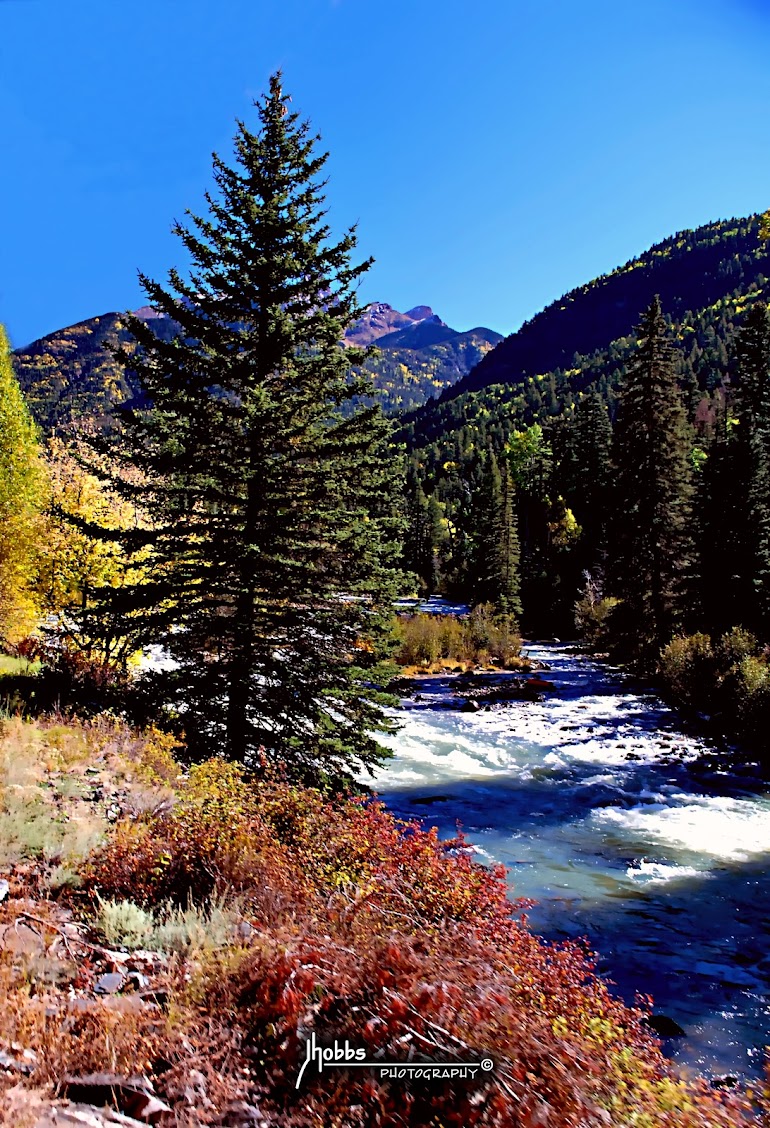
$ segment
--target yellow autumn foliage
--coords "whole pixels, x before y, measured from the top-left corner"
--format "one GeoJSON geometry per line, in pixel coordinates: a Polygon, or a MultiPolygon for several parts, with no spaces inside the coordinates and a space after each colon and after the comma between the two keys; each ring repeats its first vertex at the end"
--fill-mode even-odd
{"type": "Polygon", "coordinates": [[[44,507],[47,489],[47,477],[36,427],[24,400],[13,370],[8,337],[0,325],[0,643],[13,644],[29,633],[37,623],[41,610],[39,596],[35,585],[38,550],[45,533],[44,507]]]}

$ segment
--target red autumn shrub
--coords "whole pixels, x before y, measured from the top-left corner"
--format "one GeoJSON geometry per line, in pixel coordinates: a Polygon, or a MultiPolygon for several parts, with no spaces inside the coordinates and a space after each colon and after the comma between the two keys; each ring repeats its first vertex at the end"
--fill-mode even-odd
{"type": "Polygon", "coordinates": [[[358,928],[263,936],[234,964],[215,963],[206,970],[207,987],[197,1001],[203,1014],[229,1014],[246,1060],[253,1062],[255,1094],[261,1107],[289,1126],[322,1124],[486,1126],[635,1126],[651,1128],[727,1128],[749,1123],[746,1106],[738,1099],[724,1099],[704,1086],[675,1080],[640,1016],[612,997],[575,946],[553,949],[513,923],[508,939],[493,946],[477,931],[456,924],[426,940],[358,928]],[[305,1071],[299,1091],[295,1086],[311,1030],[321,1046],[346,1041],[382,1061],[475,1062],[491,1057],[496,1068],[460,1082],[390,1079],[360,1069],[319,1071],[315,1062],[305,1071]]]}
{"type": "Polygon", "coordinates": [[[268,824],[260,815],[256,793],[245,781],[239,768],[216,758],[191,769],[186,780],[180,783],[172,809],[148,814],[136,820],[121,819],[108,843],[89,858],[84,874],[84,888],[112,898],[121,898],[147,905],[170,901],[183,905],[230,892],[259,894],[263,889],[262,876],[269,871],[272,885],[279,889],[302,885],[301,872],[294,872],[268,824]]]}
{"type": "Polygon", "coordinates": [[[396,820],[381,803],[350,799],[329,802],[321,793],[272,779],[253,785],[233,766],[213,760],[195,769],[178,787],[173,808],[118,826],[112,839],[89,863],[88,885],[106,895],[153,903],[235,893],[256,926],[248,944],[200,957],[196,971],[174,1001],[196,1030],[229,1028],[250,1099],[278,1125],[465,1126],[581,1128],[732,1128],[753,1122],[745,1103],[674,1075],[638,1011],[625,1006],[595,974],[590,958],[577,944],[551,945],[531,934],[507,894],[504,871],[476,865],[461,838],[441,843],[435,831],[396,820]],[[295,1087],[311,1032],[322,1046],[338,1038],[383,1061],[494,1061],[495,1069],[464,1081],[388,1079],[371,1070],[307,1069],[299,1089],[295,1087]]]}

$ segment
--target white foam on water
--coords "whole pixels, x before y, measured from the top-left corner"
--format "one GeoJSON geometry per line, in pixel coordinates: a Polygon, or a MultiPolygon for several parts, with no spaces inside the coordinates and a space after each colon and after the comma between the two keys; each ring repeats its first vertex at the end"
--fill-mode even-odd
{"type": "Polygon", "coordinates": [[[627,868],[626,873],[627,877],[641,884],[647,885],[659,883],[667,883],[680,879],[698,877],[707,878],[711,876],[708,870],[703,870],[690,866],[651,862],[642,860],[627,868]]]}
{"type": "MultiPolygon", "coordinates": [[[[725,961],[754,919],[742,878],[744,862],[770,860],[770,796],[735,798],[731,779],[726,782],[727,797],[712,794],[718,783],[708,769],[713,749],[706,741],[682,731],[681,720],[656,697],[614,672],[558,646],[530,647],[531,655],[551,665],[542,676],[556,686],[541,702],[516,701],[469,713],[446,707],[458,687],[453,678],[423,679],[417,687],[422,699],[406,703],[396,714],[404,727],[387,740],[395,755],[371,782],[377,790],[418,794],[422,786],[437,796],[444,782],[449,786],[440,806],[419,812],[449,828],[458,814],[467,828],[479,861],[501,860],[511,868],[514,894],[531,897],[548,907],[564,900],[566,918],[579,930],[584,906],[606,907],[610,922],[603,942],[598,928],[596,944],[613,954],[613,923],[632,922],[618,937],[613,958],[637,964],[641,983],[660,969],[681,969],[708,983],[710,992],[721,982],[741,991],[744,1000],[727,1027],[723,1016],[708,1029],[701,1013],[718,1014],[722,998],[702,997],[690,978],[698,1019],[699,1053],[745,1041],[765,1045],[767,1023],[756,1018],[762,1002],[743,1005],[754,985],[754,972],[731,969],[725,961]],[[701,912],[719,915],[718,948],[708,928],[704,939],[699,933],[701,912]],[[686,892],[689,911],[671,918],[668,909],[686,892]],[[688,779],[688,764],[698,760],[697,773],[688,779]],[[640,911],[646,926],[637,929],[640,911]]],[[[721,1069],[744,1067],[741,1049],[734,1064],[729,1049],[721,1069]]],[[[725,767],[716,757],[711,770],[725,767]]]]}
{"type": "Polygon", "coordinates": [[[630,764],[654,764],[674,752],[685,761],[703,754],[704,742],[678,733],[675,737],[659,731],[660,720],[671,716],[663,707],[651,708],[649,701],[634,695],[588,695],[575,698],[551,697],[543,702],[517,702],[474,713],[425,706],[440,705],[451,697],[455,689],[451,679],[439,685],[420,687],[422,702],[408,704],[396,714],[403,727],[384,741],[396,755],[377,776],[377,785],[385,787],[417,780],[421,774],[425,782],[446,779],[476,778],[502,773],[529,778],[532,768],[541,765],[558,770],[574,764],[595,764],[598,769],[628,769],[630,764]],[[399,769],[409,767],[407,775],[399,769]]]}
{"type": "Polygon", "coordinates": [[[670,804],[649,804],[625,809],[613,807],[594,811],[590,817],[604,830],[627,835],[636,840],[641,839],[651,844],[696,855],[705,861],[741,862],[770,853],[770,805],[767,801],[714,797],[677,795],[670,797],[670,804]]]}
{"type": "Polygon", "coordinates": [[[444,713],[432,718],[429,712],[417,714],[413,712],[406,715],[403,727],[396,733],[383,737],[382,742],[394,751],[394,757],[376,771],[375,786],[379,788],[397,786],[414,782],[437,782],[441,780],[474,779],[509,773],[515,765],[515,759],[504,742],[474,731],[469,721],[476,719],[454,716],[450,722],[444,713]]]}
{"type": "MultiPolygon", "coordinates": [[[[748,859],[770,852],[770,802],[685,794],[675,784],[658,781],[652,786],[637,774],[647,764],[692,760],[709,751],[705,740],[675,730],[676,716],[656,698],[616,689],[606,670],[586,660],[543,649],[542,656],[559,659],[545,676],[556,684],[556,693],[541,702],[515,702],[476,713],[461,713],[455,710],[411,707],[398,712],[403,727],[385,740],[395,754],[376,774],[372,784],[379,790],[500,777],[525,782],[550,776],[580,790],[593,785],[613,790],[625,805],[587,811],[584,825],[603,836],[611,833],[622,842],[628,838],[631,855],[647,850],[662,860],[636,869],[634,880],[668,880],[662,869],[651,879],[651,865],[693,866],[748,859]],[[594,766],[594,772],[583,778],[584,765],[594,766]],[[568,780],[570,765],[577,770],[568,780]]],[[[449,698],[454,691],[453,678],[425,687],[431,699],[449,698]]]]}

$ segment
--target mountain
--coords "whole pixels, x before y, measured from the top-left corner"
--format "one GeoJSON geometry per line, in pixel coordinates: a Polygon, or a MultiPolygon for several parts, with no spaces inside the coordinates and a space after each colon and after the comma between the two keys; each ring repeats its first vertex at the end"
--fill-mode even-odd
{"type": "MultiPolygon", "coordinates": [[[[377,352],[366,362],[384,409],[390,413],[418,406],[466,375],[503,336],[483,327],[462,333],[450,328],[427,306],[418,306],[403,314],[384,303],[372,303],[347,333],[345,343],[360,346],[376,345],[377,352]]],[[[108,416],[113,406],[131,397],[136,390],[125,372],[114,361],[108,346],[129,342],[124,315],[112,312],[95,317],[48,335],[15,353],[15,369],[22,388],[36,418],[44,431],[52,431],[84,417],[102,419],[108,416]]],[[[157,334],[168,340],[177,331],[173,321],[145,306],[135,314],[151,325],[157,334]]]]}
{"type": "Polygon", "coordinates": [[[346,342],[357,347],[365,347],[389,335],[395,331],[414,329],[426,321],[444,325],[429,306],[418,306],[402,314],[386,303],[377,302],[367,305],[362,315],[346,333],[346,342]]]}
{"type": "Polygon", "coordinates": [[[730,382],[735,370],[734,331],[746,307],[760,296],[770,298],[770,249],[759,237],[758,216],[710,223],[694,230],[680,231],[619,268],[565,294],[488,352],[468,374],[460,378],[437,399],[408,414],[403,425],[407,443],[418,449],[435,442],[442,450],[456,442],[457,434],[464,430],[467,442],[503,441],[512,428],[557,414],[589,386],[597,387],[613,407],[615,389],[636,343],[635,327],[655,294],[659,294],[673,334],[680,346],[677,355],[681,383],[689,398],[693,415],[707,416],[716,391],[730,382]]]}
{"type": "Polygon", "coordinates": [[[462,332],[452,329],[427,306],[419,306],[402,315],[383,303],[367,307],[363,316],[348,332],[345,339],[352,344],[372,344],[376,350],[364,366],[372,375],[377,395],[386,413],[391,414],[414,409],[454,385],[475,367],[503,339],[501,334],[481,327],[462,332]]]}

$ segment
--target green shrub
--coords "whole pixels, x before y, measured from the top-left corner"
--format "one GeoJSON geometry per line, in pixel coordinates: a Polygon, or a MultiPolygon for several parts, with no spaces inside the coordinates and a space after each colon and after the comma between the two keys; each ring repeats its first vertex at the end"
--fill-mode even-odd
{"type": "Polygon", "coordinates": [[[145,909],[130,900],[104,900],[99,897],[95,925],[109,946],[133,949],[139,948],[166,953],[180,953],[212,951],[227,945],[235,937],[238,914],[217,901],[204,908],[191,904],[184,908],[171,904],[162,905],[152,910],[145,909]]]}
{"type": "Polygon", "coordinates": [[[575,603],[575,624],[579,634],[583,640],[591,649],[604,650],[608,648],[610,641],[611,623],[612,613],[620,601],[614,597],[599,597],[588,593],[575,603]]]}
{"type": "Polygon", "coordinates": [[[740,626],[736,626],[721,637],[717,648],[717,652],[720,669],[726,672],[735,667],[737,668],[746,657],[759,655],[761,649],[757,639],[752,633],[740,626]]]}
{"type": "Polygon", "coordinates": [[[768,657],[753,634],[741,626],[730,629],[714,647],[708,635],[698,634],[677,637],[660,653],[659,670],[667,688],[678,704],[701,710],[717,717],[724,731],[753,745],[765,746],[770,717],[770,667],[768,657]]]}
{"type": "Polygon", "coordinates": [[[739,735],[752,743],[760,743],[762,747],[766,747],[767,730],[770,723],[770,669],[764,656],[756,655],[748,655],[742,659],[734,676],[731,680],[734,697],[733,703],[739,735]]]}
{"type": "Polygon", "coordinates": [[[109,946],[134,949],[147,947],[155,925],[155,920],[152,914],[129,900],[99,900],[95,925],[109,946]]]}
{"type": "Polygon", "coordinates": [[[678,703],[697,709],[713,708],[714,696],[718,681],[717,666],[710,636],[702,633],[675,637],[662,652],[660,659],[660,672],[666,684],[678,703]]]}
{"type": "Polygon", "coordinates": [[[515,620],[509,616],[496,613],[493,605],[485,604],[474,608],[465,620],[452,616],[439,616],[422,613],[398,617],[395,630],[399,645],[396,660],[400,665],[432,667],[440,663],[487,664],[491,659],[503,666],[513,665],[520,652],[521,640],[515,620]]]}

